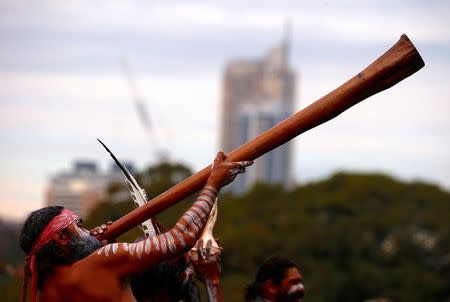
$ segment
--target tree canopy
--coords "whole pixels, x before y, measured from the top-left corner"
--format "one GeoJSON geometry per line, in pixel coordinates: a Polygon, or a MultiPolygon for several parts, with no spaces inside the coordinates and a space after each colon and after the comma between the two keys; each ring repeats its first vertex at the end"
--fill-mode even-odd
{"type": "MultiPolygon", "coordinates": [[[[222,260],[222,284],[226,301],[243,301],[244,288],[251,282],[258,267],[268,257],[276,255],[291,258],[298,266],[303,276],[306,289],[305,301],[363,301],[377,297],[386,297],[394,301],[450,301],[450,194],[437,186],[422,182],[402,182],[386,175],[361,173],[338,173],[324,180],[294,187],[288,191],[277,185],[257,184],[243,196],[220,195],[219,214],[215,232],[225,250],[222,260]]],[[[165,163],[148,169],[136,177],[152,198],[192,174],[187,167],[165,163]]],[[[85,219],[90,227],[121,217],[133,208],[124,184],[111,184],[107,198],[85,219]]],[[[190,205],[195,195],[157,216],[165,227],[169,229],[190,205]]],[[[133,241],[141,232],[136,229],[123,236],[122,240],[133,241]]],[[[1,290],[10,293],[11,282],[5,281],[1,290]]]]}

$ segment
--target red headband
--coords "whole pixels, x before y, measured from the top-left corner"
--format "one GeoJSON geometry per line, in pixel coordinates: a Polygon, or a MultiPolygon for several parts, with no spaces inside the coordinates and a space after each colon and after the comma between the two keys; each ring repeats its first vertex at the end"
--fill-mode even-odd
{"type": "Polygon", "coordinates": [[[26,291],[28,283],[27,272],[27,265],[31,273],[31,301],[36,302],[37,284],[36,267],[35,256],[38,251],[46,244],[51,241],[55,233],[64,229],[75,221],[78,217],[76,214],[67,209],[63,209],[60,214],[54,217],[48,224],[41,233],[34,243],[32,247],[30,252],[27,257],[24,266],[24,277],[22,293],[22,302],[26,302],[26,291]]]}

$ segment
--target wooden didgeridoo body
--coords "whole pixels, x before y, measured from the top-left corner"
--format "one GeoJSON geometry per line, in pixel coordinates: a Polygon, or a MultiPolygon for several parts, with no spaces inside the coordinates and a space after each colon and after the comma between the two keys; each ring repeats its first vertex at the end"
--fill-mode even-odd
{"type": "MultiPolygon", "coordinates": [[[[398,42],[390,49],[360,73],[336,89],[297,113],[276,125],[240,147],[227,154],[227,158],[233,161],[254,160],[270,151],[294,138],[304,132],[330,120],[361,101],[392,86],[416,72],[424,66],[424,62],[414,46],[407,36],[403,34],[398,42]]],[[[118,237],[149,218],[154,216],[201,189],[206,182],[212,167],[208,166],[155,198],[145,205],[130,212],[114,222],[103,235],[102,239],[110,239],[118,237]]]]}

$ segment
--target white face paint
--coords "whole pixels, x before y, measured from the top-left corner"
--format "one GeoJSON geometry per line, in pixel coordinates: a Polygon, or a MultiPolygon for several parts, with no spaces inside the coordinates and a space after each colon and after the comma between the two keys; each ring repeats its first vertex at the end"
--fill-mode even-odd
{"type": "Polygon", "coordinates": [[[80,238],[83,238],[91,236],[90,232],[82,227],[82,225],[80,219],[76,219],[78,220],[74,221],[73,225],[76,231],[80,238]]]}
{"type": "Polygon", "coordinates": [[[288,291],[289,296],[290,295],[293,294],[297,292],[303,291],[304,289],[303,285],[300,283],[299,283],[295,285],[292,285],[288,291]]]}

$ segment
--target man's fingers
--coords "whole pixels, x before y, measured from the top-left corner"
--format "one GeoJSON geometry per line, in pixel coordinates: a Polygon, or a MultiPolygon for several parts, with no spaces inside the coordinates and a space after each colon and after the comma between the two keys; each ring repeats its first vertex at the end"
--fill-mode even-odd
{"type": "Polygon", "coordinates": [[[220,151],[221,152],[218,152],[215,158],[214,162],[218,161],[222,161],[225,160],[226,156],[224,152],[220,151]]]}
{"type": "Polygon", "coordinates": [[[241,174],[245,172],[245,168],[253,164],[253,161],[239,161],[241,162],[236,162],[235,161],[234,166],[231,170],[230,168],[230,174],[241,174]]]}
{"type": "Polygon", "coordinates": [[[197,242],[196,246],[198,251],[203,247],[203,239],[199,239],[197,242]]]}
{"type": "Polygon", "coordinates": [[[197,241],[197,255],[199,260],[201,256],[202,259],[204,259],[206,258],[205,250],[203,246],[203,239],[201,239],[197,241]]]}
{"type": "Polygon", "coordinates": [[[205,253],[206,251],[206,256],[210,256],[211,252],[210,254],[212,246],[212,241],[211,239],[207,241],[206,246],[205,253]]]}
{"type": "Polygon", "coordinates": [[[225,186],[229,184],[234,181],[234,180],[236,177],[236,175],[232,175],[228,177],[227,177],[223,183],[222,186],[225,186]]]}
{"type": "Polygon", "coordinates": [[[238,163],[238,164],[244,167],[252,166],[251,165],[255,162],[253,161],[241,161],[236,163],[238,163]]]}
{"type": "Polygon", "coordinates": [[[90,232],[93,236],[97,236],[98,234],[102,234],[103,232],[102,228],[100,227],[95,227],[95,228],[90,231],[90,232]]]}
{"type": "Polygon", "coordinates": [[[229,170],[230,175],[235,175],[240,174],[244,172],[245,172],[245,168],[240,166],[238,166],[229,170]]]}

